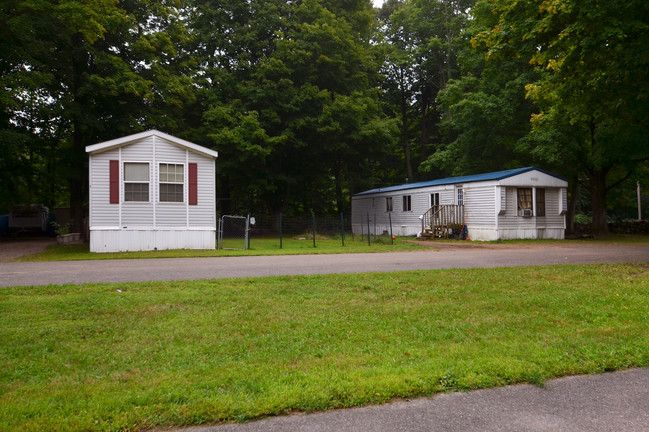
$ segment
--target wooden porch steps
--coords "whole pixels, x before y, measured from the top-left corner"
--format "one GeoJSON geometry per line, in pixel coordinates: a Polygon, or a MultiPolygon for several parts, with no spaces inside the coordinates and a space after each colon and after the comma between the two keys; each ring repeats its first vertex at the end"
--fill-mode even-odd
{"type": "Polygon", "coordinates": [[[438,205],[432,207],[425,213],[421,216],[422,224],[421,236],[426,239],[437,238],[451,238],[459,236],[464,226],[464,205],[438,205]]]}

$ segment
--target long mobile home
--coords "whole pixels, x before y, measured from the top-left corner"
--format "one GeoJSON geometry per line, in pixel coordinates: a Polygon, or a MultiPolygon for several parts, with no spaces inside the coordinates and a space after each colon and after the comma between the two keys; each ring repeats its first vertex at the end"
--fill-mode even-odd
{"type": "Polygon", "coordinates": [[[352,229],[355,234],[367,233],[378,234],[390,232],[390,225],[393,234],[401,236],[428,236],[441,237],[460,230],[467,230],[469,239],[481,241],[529,238],[563,239],[565,234],[565,215],[567,208],[567,179],[535,167],[522,168],[496,172],[399,185],[365,191],[352,196],[352,229]]]}
{"type": "Polygon", "coordinates": [[[153,130],[85,147],[89,157],[90,195],[89,199],[90,221],[90,251],[95,252],[108,252],[165,249],[214,249],[216,244],[215,183],[215,160],[218,154],[212,150],[155,130],[153,130]]]}

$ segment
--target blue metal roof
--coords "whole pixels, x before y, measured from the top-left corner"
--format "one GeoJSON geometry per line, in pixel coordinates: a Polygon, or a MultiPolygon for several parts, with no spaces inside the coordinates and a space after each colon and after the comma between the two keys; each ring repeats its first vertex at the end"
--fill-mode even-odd
{"type": "Polygon", "coordinates": [[[373,189],[358,193],[353,195],[356,196],[377,193],[412,189],[435,186],[453,184],[486,181],[500,180],[534,170],[539,171],[562,180],[567,181],[566,179],[557,175],[536,167],[521,168],[494,172],[481,174],[446,178],[428,181],[418,182],[373,189]]]}

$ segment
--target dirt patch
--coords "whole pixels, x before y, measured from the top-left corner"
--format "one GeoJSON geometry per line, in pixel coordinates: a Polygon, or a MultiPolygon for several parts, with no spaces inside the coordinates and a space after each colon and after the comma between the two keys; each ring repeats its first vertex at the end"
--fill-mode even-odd
{"type": "Polygon", "coordinates": [[[497,243],[459,240],[455,241],[416,240],[415,240],[410,241],[419,245],[436,249],[447,250],[478,249],[518,250],[527,249],[558,249],[590,247],[609,247],[622,246],[628,244],[613,241],[609,242],[598,241],[596,242],[578,242],[567,240],[564,242],[545,242],[541,241],[528,243],[497,243]]]}
{"type": "Polygon", "coordinates": [[[48,246],[56,243],[56,238],[35,237],[33,238],[4,238],[0,239],[0,262],[13,261],[23,256],[38,253],[44,251],[48,246]]]}

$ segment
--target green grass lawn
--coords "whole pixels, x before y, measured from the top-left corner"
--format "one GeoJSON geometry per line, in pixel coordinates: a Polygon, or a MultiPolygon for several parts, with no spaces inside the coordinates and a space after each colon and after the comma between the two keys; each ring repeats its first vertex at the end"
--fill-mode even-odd
{"type": "Polygon", "coordinates": [[[277,414],[354,406],[455,390],[477,389],[522,382],[540,383],[552,377],[649,365],[649,266],[645,264],[560,266],[283,277],[251,279],[1,288],[0,293],[0,431],[124,431],[160,427],[252,419],[277,414]]]}
{"type": "Polygon", "coordinates": [[[413,250],[430,249],[430,247],[420,245],[412,242],[412,238],[396,238],[393,245],[389,237],[381,236],[371,238],[371,244],[368,246],[367,237],[349,236],[345,238],[344,246],[340,238],[316,237],[316,244],[314,248],[312,238],[300,237],[283,238],[281,249],[279,238],[252,238],[249,250],[166,250],[139,252],[102,253],[90,253],[88,244],[63,245],[57,244],[48,247],[45,252],[22,257],[17,261],[50,261],[73,260],[147,258],[194,257],[229,256],[280,255],[313,254],[334,254],[368,252],[406,251],[413,250]]]}
{"type": "MultiPolygon", "coordinates": [[[[46,251],[39,253],[21,257],[16,261],[52,261],[75,260],[118,259],[149,258],[195,257],[228,256],[281,255],[312,254],[335,254],[368,252],[372,253],[419,250],[435,248],[435,243],[458,244],[466,241],[437,239],[426,246],[419,244],[414,237],[397,237],[392,243],[387,236],[372,237],[371,244],[367,244],[367,237],[349,235],[346,237],[344,246],[340,238],[316,237],[316,247],[313,246],[313,239],[307,236],[301,237],[284,237],[281,249],[279,238],[252,238],[249,250],[168,250],[137,252],[103,253],[90,253],[88,244],[62,245],[56,244],[48,247],[46,251]]],[[[472,242],[477,245],[486,244],[583,244],[607,242],[626,243],[649,243],[649,236],[635,235],[610,235],[592,239],[552,240],[543,240],[535,239],[486,242],[472,242]]]]}

